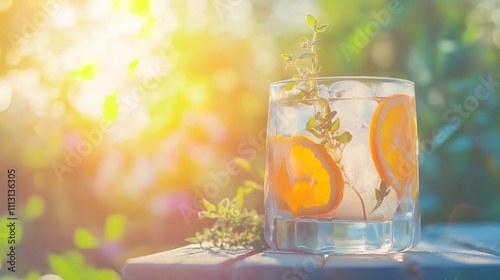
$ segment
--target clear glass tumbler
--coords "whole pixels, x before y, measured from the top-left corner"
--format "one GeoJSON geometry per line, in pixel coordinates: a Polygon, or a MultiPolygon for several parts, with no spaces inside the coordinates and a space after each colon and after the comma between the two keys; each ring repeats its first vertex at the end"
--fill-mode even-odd
{"type": "Polygon", "coordinates": [[[377,77],[328,77],[305,80],[291,80],[275,82],[270,85],[270,102],[268,122],[266,172],[265,183],[265,239],[271,248],[287,251],[301,251],[324,254],[360,254],[398,252],[410,249],[418,243],[420,236],[420,210],[418,196],[418,146],[414,83],[406,80],[377,77]]]}

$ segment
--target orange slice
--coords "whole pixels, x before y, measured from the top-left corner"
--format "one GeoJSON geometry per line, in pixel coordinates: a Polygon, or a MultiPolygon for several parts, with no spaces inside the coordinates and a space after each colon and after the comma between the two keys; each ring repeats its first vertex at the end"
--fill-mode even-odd
{"type": "Polygon", "coordinates": [[[417,130],[414,98],[410,96],[402,94],[398,94],[385,98],[378,106],[373,115],[370,127],[370,146],[373,160],[377,171],[381,179],[395,190],[398,197],[402,195],[406,187],[410,185],[413,197],[416,198],[418,190],[417,153],[416,155],[417,139],[417,130]]]}
{"type": "Polygon", "coordinates": [[[344,182],[339,167],[333,160],[324,147],[316,143],[304,136],[295,136],[287,138],[279,136],[271,136],[269,140],[269,172],[271,184],[276,194],[289,208],[283,210],[290,210],[294,216],[301,216],[326,214],[336,208],[342,199],[344,188],[344,182]]]}

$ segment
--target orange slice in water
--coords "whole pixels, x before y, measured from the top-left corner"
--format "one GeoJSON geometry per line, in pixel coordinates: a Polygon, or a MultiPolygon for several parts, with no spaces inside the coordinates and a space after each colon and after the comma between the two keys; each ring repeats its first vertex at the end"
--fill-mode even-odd
{"type": "Polygon", "coordinates": [[[414,98],[410,96],[402,94],[398,94],[386,98],[380,103],[376,109],[372,118],[370,129],[370,146],[373,160],[377,171],[381,179],[395,190],[398,197],[402,195],[407,185],[411,184],[412,194],[415,200],[418,190],[418,180],[416,146],[417,148],[417,130],[414,98]]]}
{"type": "Polygon", "coordinates": [[[295,136],[287,138],[279,136],[271,136],[269,140],[269,172],[271,184],[276,194],[289,208],[283,210],[290,210],[294,216],[301,216],[326,214],[336,208],[342,199],[344,190],[344,182],[339,168],[324,147],[303,136],[295,136]]]}

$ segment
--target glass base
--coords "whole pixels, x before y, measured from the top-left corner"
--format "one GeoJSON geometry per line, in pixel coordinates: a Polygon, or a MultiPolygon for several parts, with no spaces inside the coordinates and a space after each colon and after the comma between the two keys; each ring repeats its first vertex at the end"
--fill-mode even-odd
{"type": "Polygon", "coordinates": [[[278,250],[307,252],[311,253],[326,254],[379,254],[405,251],[413,247],[418,243],[420,236],[420,219],[407,219],[388,221],[369,221],[337,220],[332,221],[307,218],[285,219],[276,218],[273,223],[274,229],[266,240],[271,247],[278,250]]]}

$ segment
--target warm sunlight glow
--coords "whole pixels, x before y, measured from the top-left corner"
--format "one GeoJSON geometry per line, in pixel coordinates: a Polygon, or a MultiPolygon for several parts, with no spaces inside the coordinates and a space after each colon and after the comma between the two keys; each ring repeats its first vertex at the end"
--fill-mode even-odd
{"type": "Polygon", "coordinates": [[[12,6],[13,0],[0,0],[0,12],[5,11],[7,11],[12,6]]]}

